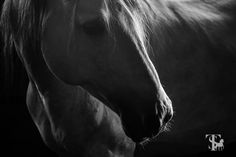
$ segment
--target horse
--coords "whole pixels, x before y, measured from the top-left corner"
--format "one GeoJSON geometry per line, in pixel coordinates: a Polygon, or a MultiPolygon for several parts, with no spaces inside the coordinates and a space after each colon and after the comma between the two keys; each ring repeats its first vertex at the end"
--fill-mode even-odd
{"type": "Polygon", "coordinates": [[[235,32],[236,20],[236,2],[232,0],[219,1],[215,0],[116,0],[112,1],[108,0],[33,0],[6,0],[3,7],[1,22],[5,39],[6,50],[14,46],[26,69],[30,81],[27,94],[27,103],[31,114],[46,144],[61,155],[88,156],[154,156],[163,154],[172,155],[195,153],[203,151],[208,148],[205,143],[205,134],[213,133],[222,134],[225,142],[229,144],[236,141],[234,112],[236,111],[235,98],[236,73],[234,69],[236,62],[236,36],[235,32]],[[175,113],[170,132],[164,132],[167,128],[173,112],[172,103],[173,101],[175,113]]]}
{"type": "MultiPolygon", "coordinates": [[[[62,156],[133,156],[136,143],[143,143],[146,139],[153,138],[160,132],[165,129],[165,126],[172,116],[172,107],[171,102],[161,85],[158,75],[141,42],[135,42],[115,23],[110,26],[110,34],[105,24],[105,19],[100,14],[101,7],[105,5],[104,1],[72,1],[22,0],[18,1],[6,0],[3,6],[1,21],[5,35],[5,43],[8,43],[16,48],[18,55],[24,65],[29,77],[29,83],[26,102],[28,106],[30,113],[45,143],[62,156]],[[92,8],[90,3],[95,3],[92,8]]],[[[116,5],[106,1],[107,7],[113,7],[116,5]]],[[[105,14],[105,7],[102,12],[105,14]]]]}

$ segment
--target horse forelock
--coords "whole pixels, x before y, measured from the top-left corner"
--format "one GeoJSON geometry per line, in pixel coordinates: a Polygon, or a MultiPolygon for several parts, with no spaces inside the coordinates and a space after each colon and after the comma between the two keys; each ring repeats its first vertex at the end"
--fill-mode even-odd
{"type": "Polygon", "coordinates": [[[152,23],[154,16],[154,12],[150,10],[152,10],[150,3],[146,0],[141,1],[127,0],[117,0],[113,1],[109,0],[104,0],[105,7],[102,11],[104,16],[105,21],[106,21],[108,26],[110,26],[112,22],[116,22],[130,37],[136,45],[138,49],[142,50],[140,51],[148,52],[148,48],[149,44],[148,39],[148,35],[151,30],[150,25],[152,23]]]}

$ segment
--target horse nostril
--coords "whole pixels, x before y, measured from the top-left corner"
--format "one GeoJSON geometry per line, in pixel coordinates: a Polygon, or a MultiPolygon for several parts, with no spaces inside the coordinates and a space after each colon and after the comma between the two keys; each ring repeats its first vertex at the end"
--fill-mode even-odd
{"type": "Polygon", "coordinates": [[[163,120],[163,124],[164,122],[165,124],[169,122],[172,118],[173,117],[173,113],[167,112],[163,120]]]}
{"type": "Polygon", "coordinates": [[[169,127],[168,122],[172,119],[173,115],[173,111],[172,104],[171,100],[167,97],[164,98],[166,99],[161,100],[160,107],[156,107],[159,109],[158,112],[160,118],[161,124],[161,130],[163,131],[167,129],[168,131],[169,127]]]}
{"type": "Polygon", "coordinates": [[[86,22],[82,24],[83,31],[87,34],[91,36],[95,36],[102,35],[105,33],[106,27],[103,20],[99,18],[97,18],[86,22]]]}
{"type": "Polygon", "coordinates": [[[155,112],[157,116],[159,119],[160,127],[160,131],[162,131],[166,129],[166,125],[168,129],[168,127],[167,123],[170,121],[173,115],[173,111],[172,104],[171,100],[167,97],[166,97],[162,99],[159,99],[155,106],[155,112]]]}

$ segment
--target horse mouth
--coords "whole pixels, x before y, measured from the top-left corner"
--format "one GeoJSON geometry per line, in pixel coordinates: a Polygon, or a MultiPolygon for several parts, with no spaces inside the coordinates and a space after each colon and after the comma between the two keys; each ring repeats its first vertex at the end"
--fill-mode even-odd
{"type": "Polygon", "coordinates": [[[141,115],[134,113],[129,112],[128,114],[126,113],[122,114],[121,118],[125,133],[135,142],[143,146],[149,143],[149,142],[156,141],[158,137],[159,134],[167,130],[169,130],[170,125],[170,121],[172,118],[173,114],[172,107],[168,107],[171,105],[167,105],[167,106],[162,107],[162,109],[157,109],[159,110],[152,113],[146,113],[146,115],[141,115]]]}

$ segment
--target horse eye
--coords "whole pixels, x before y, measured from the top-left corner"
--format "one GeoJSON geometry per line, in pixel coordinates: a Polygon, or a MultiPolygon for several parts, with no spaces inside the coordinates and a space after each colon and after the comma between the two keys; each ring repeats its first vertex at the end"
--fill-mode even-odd
{"type": "Polygon", "coordinates": [[[68,5],[72,3],[74,1],[72,0],[64,0],[62,1],[64,5],[68,5]]]}
{"type": "Polygon", "coordinates": [[[106,29],[106,27],[104,21],[101,19],[97,18],[86,22],[83,24],[82,23],[82,27],[85,33],[91,36],[95,36],[102,35],[105,33],[106,29]]]}

